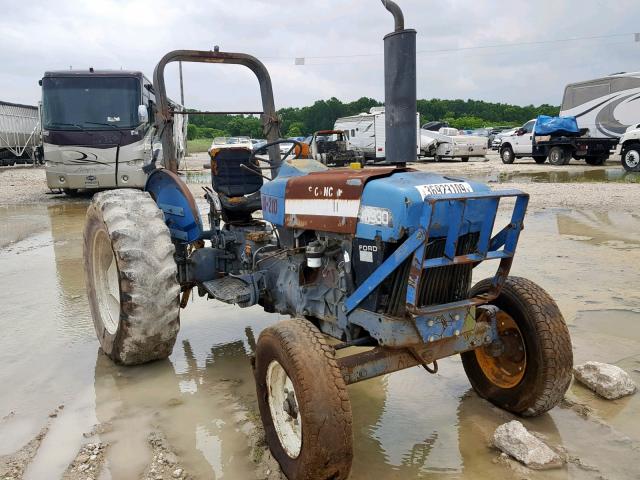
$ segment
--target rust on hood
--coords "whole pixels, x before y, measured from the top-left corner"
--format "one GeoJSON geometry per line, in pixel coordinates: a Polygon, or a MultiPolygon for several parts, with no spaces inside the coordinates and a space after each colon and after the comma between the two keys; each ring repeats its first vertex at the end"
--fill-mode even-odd
{"type": "Polygon", "coordinates": [[[339,233],[355,234],[357,224],[360,201],[364,187],[369,180],[388,176],[396,172],[404,172],[410,170],[406,168],[386,167],[361,169],[339,168],[315,172],[302,176],[290,178],[287,183],[285,197],[285,226],[292,228],[309,229],[339,233]]]}

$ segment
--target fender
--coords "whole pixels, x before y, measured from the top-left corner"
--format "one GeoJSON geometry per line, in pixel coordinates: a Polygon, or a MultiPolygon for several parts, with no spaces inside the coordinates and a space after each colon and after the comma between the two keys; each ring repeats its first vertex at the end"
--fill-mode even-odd
{"type": "Polygon", "coordinates": [[[148,177],[144,190],[148,192],[164,214],[164,218],[173,240],[182,243],[190,243],[201,238],[203,231],[203,223],[192,193],[178,175],[166,169],[156,169],[148,177]]]}

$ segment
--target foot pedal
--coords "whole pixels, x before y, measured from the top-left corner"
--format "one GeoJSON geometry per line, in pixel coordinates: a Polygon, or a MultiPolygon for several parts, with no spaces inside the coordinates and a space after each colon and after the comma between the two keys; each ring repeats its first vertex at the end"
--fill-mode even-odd
{"type": "Polygon", "coordinates": [[[252,293],[252,289],[250,285],[244,281],[238,278],[230,276],[226,276],[220,278],[203,282],[202,287],[214,298],[220,301],[231,304],[246,304],[251,301],[252,293]]]}

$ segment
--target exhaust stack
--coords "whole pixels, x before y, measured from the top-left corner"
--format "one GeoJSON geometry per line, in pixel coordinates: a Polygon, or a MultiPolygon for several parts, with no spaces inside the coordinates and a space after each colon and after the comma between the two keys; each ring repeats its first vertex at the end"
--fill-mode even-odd
{"type": "Polygon", "coordinates": [[[395,30],[384,37],[385,112],[386,162],[400,166],[416,160],[417,148],[417,131],[416,120],[417,104],[416,81],[416,30],[404,28],[404,17],[400,7],[392,0],[382,0],[382,4],[394,17],[395,30]]]}

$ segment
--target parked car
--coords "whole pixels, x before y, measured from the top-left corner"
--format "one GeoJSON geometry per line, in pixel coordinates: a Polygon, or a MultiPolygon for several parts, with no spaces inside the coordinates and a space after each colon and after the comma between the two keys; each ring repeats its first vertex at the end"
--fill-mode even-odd
{"type": "Polygon", "coordinates": [[[254,145],[249,137],[241,136],[236,137],[215,137],[208,151],[210,152],[215,149],[236,148],[245,148],[254,149],[253,144],[254,145]]]}
{"type": "Polygon", "coordinates": [[[514,135],[517,129],[518,128],[510,128],[510,129],[502,131],[496,134],[493,139],[491,145],[491,149],[497,151],[499,150],[502,143],[504,137],[510,136],[514,135]]]}

